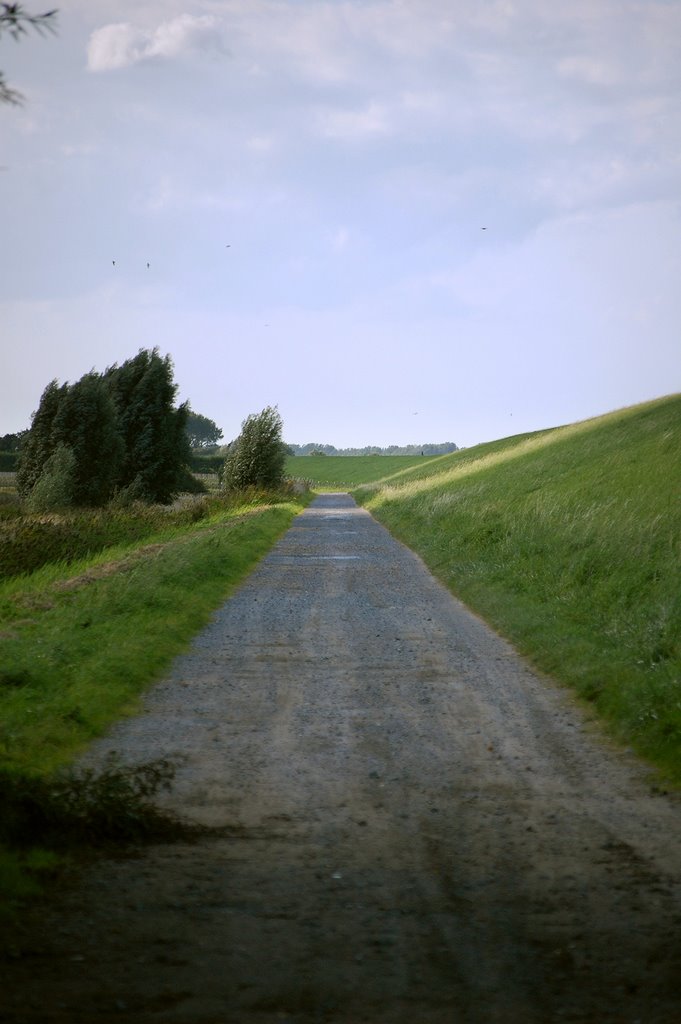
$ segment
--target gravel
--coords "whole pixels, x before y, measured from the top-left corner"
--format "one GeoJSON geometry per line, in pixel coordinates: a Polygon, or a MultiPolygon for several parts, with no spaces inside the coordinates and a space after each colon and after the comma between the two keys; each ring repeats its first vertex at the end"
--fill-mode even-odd
{"type": "Polygon", "coordinates": [[[88,867],[27,926],[33,941],[0,975],[7,1004],[0,1021],[215,1023],[333,1022],[341,1024],[542,1024],[555,1021],[675,1024],[681,1017],[681,818],[679,797],[654,791],[654,775],[629,752],[617,749],[555,683],[536,674],[510,647],[436,582],[416,556],[395,540],[345,493],[319,496],[144,701],[144,714],[120,723],[86,755],[94,765],[113,751],[127,764],[165,757],[178,764],[175,786],[162,801],[178,814],[217,830],[198,842],[159,846],[88,867]]]}

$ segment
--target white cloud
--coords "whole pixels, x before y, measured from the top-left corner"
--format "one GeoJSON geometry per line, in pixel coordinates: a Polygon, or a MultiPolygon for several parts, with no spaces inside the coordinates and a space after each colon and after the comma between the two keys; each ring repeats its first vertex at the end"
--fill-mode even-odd
{"type": "Polygon", "coordinates": [[[328,109],[318,114],[318,122],[321,134],[329,138],[348,141],[386,135],[392,130],[387,106],[376,101],[372,101],[364,107],[356,110],[328,109]]]}
{"type": "Polygon", "coordinates": [[[581,55],[562,58],[558,63],[557,68],[559,75],[566,78],[571,78],[591,85],[604,86],[612,86],[618,84],[622,79],[619,69],[615,67],[612,61],[592,58],[588,56],[581,55]]]}
{"type": "Polygon", "coordinates": [[[143,57],[146,39],[145,34],[128,23],[120,23],[106,26],[93,32],[90,38],[87,51],[88,57],[88,70],[95,71],[115,70],[130,65],[143,57]]]}
{"type": "Polygon", "coordinates": [[[219,48],[221,44],[214,17],[183,14],[173,19],[163,22],[153,30],[147,30],[136,27],[128,22],[109,24],[92,32],[87,48],[88,70],[96,72],[114,70],[126,67],[143,60],[158,58],[174,58],[199,49],[219,48]]]}

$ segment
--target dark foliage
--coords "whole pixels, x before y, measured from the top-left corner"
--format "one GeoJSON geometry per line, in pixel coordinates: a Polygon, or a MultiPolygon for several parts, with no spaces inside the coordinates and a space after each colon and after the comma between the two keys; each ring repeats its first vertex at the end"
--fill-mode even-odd
{"type": "Polygon", "coordinates": [[[224,455],[207,455],[192,453],[189,462],[189,466],[194,473],[204,474],[211,473],[221,473],[225,459],[224,455]]]}
{"type": "Polygon", "coordinates": [[[188,405],[174,406],[177,388],[173,381],[173,366],[169,356],[162,357],[154,350],[140,350],[137,356],[106,371],[105,378],[110,389],[117,409],[119,428],[123,440],[124,454],[118,480],[119,488],[128,489],[133,499],[153,502],[166,503],[179,491],[185,478],[184,471],[190,457],[189,444],[185,431],[188,412],[188,405]]]}
{"type": "Polygon", "coordinates": [[[31,428],[22,445],[17,476],[17,489],[23,497],[27,496],[37,482],[47,461],[59,445],[53,438],[52,434],[54,422],[58,411],[60,402],[68,389],[68,385],[59,385],[56,379],[48,384],[42,395],[38,409],[33,417],[31,428]]]}
{"type": "Polygon", "coordinates": [[[21,496],[28,499],[46,472],[51,478],[42,482],[40,500],[35,509],[43,511],[71,506],[100,507],[118,493],[122,503],[136,501],[167,503],[181,490],[200,491],[187,470],[190,453],[185,429],[188,410],[186,405],[174,406],[176,390],[170,356],[163,357],[155,350],[140,350],[136,357],[109,369],[102,375],[91,371],[74,384],[51,382],[44,392],[20,451],[17,487],[21,496]],[[73,455],[74,465],[67,474],[65,449],[73,455]],[[59,466],[54,465],[57,451],[61,451],[59,466]]]}
{"type": "Polygon", "coordinates": [[[99,507],[110,498],[119,477],[119,467],[123,453],[123,444],[118,430],[116,411],[110,392],[101,376],[90,372],[67,388],[61,398],[52,426],[51,443],[56,446],[63,445],[72,451],[75,463],[72,494],[72,505],[99,507]]]}
{"type": "Polygon", "coordinates": [[[188,409],[187,423],[185,429],[191,449],[207,449],[216,446],[223,436],[223,431],[209,418],[188,409]]]}
{"type": "Polygon", "coordinates": [[[14,433],[10,433],[0,436],[0,453],[13,452],[18,452],[24,439],[28,433],[28,429],[14,433]]]}

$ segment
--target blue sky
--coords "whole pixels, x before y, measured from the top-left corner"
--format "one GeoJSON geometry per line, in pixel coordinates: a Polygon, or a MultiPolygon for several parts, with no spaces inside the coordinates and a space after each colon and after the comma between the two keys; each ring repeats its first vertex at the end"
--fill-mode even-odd
{"type": "MultiPolygon", "coordinates": [[[[27,100],[22,108],[0,106],[0,340],[0,433],[24,428],[49,379],[72,380],[154,346],[172,356],[180,395],[234,438],[247,414],[277,403],[289,441],[358,445],[453,441],[461,446],[584,418],[681,389],[681,1],[669,0],[63,0],[56,37],[0,38],[0,69],[27,100]]],[[[50,7],[26,0],[33,13],[50,7]]]]}

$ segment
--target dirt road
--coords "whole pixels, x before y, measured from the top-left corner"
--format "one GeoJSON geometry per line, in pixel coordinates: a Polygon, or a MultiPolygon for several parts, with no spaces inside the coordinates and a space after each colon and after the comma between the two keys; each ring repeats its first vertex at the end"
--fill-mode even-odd
{"type": "Polygon", "coordinates": [[[127,762],[165,756],[181,764],[169,803],[179,813],[209,825],[228,826],[228,835],[191,844],[153,847],[138,856],[97,863],[44,914],[44,937],[37,952],[2,968],[3,1021],[134,1022],[138,1024],[317,1024],[496,1024],[566,1021],[676,1024],[681,1018],[681,809],[678,798],[652,794],[649,774],[628,754],[609,749],[558,689],[532,673],[510,648],[448,594],[414,557],[345,494],[318,497],[147,700],[145,715],[121,724],[91,752],[94,760],[114,749],[127,762]]]}

